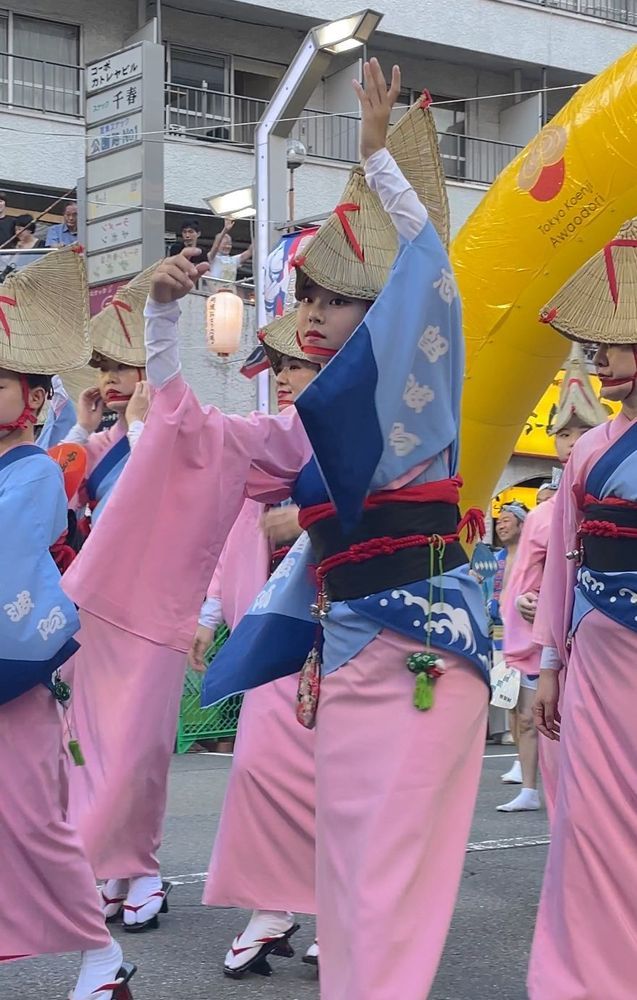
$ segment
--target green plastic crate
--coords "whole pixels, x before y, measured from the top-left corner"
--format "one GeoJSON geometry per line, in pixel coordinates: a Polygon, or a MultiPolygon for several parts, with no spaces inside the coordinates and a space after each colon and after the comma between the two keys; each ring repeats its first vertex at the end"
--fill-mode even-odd
{"type": "MultiPolygon", "coordinates": [[[[203,678],[203,674],[187,669],[181,703],[176,743],[176,753],[181,754],[186,753],[194,743],[203,740],[217,740],[230,738],[236,734],[243,695],[235,695],[208,709],[201,709],[200,704],[200,694],[203,678]]],[[[229,636],[229,629],[223,625],[218,628],[212,645],[205,656],[208,665],[229,636]]]]}

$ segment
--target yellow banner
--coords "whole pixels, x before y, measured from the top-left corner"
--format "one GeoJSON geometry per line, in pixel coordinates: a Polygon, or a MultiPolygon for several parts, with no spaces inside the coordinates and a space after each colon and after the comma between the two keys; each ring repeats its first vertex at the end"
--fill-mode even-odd
{"type": "MultiPolygon", "coordinates": [[[[540,399],[529,416],[523,429],[515,445],[514,454],[535,457],[555,458],[554,438],[547,433],[558,405],[561,385],[564,374],[563,370],[558,373],[540,399]]],[[[615,416],[619,410],[619,404],[612,404],[602,400],[602,404],[608,412],[610,417],[615,416]]],[[[591,376],[591,381],[597,396],[599,396],[600,386],[599,380],[595,376],[591,376]]]]}
{"type": "MultiPolygon", "coordinates": [[[[496,520],[499,516],[503,505],[509,503],[516,501],[524,504],[530,510],[536,506],[536,498],[538,490],[535,488],[519,486],[514,486],[497,494],[491,501],[491,516],[496,520]]],[[[550,477],[551,476],[547,476],[547,481],[550,477]]]]}

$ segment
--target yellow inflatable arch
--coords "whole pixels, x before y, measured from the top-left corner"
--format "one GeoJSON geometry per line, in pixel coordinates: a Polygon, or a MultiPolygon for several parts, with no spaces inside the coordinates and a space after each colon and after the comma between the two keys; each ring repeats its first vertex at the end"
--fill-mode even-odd
{"type": "Polygon", "coordinates": [[[623,221],[637,214],[637,46],[583,87],[501,175],[452,242],[451,256],[463,302],[467,358],[463,407],[461,472],[465,480],[462,506],[487,505],[526,419],[569,352],[566,340],[538,320],[540,309],[575,270],[615,235],[623,221]]]}

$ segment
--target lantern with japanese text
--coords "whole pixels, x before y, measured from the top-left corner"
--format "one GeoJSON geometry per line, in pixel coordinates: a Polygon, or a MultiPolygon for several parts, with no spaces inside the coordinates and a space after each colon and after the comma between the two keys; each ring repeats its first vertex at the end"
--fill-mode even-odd
{"type": "Polygon", "coordinates": [[[209,297],[206,306],[206,329],[208,346],[211,351],[223,357],[236,353],[240,344],[243,322],[243,301],[239,296],[230,291],[221,291],[209,297]]]}

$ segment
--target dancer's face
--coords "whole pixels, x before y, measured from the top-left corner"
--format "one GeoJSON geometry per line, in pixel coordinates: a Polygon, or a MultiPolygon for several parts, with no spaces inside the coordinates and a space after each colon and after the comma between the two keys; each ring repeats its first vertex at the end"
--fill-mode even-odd
{"type": "MultiPolygon", "coordinates": [[[[25,397],[22,383],[19,375],[0,368],[0,425],[11,424],[19,419],[25,409],[25,397]]],[[[29,408],[37,414],[42,408],[46,400],[46,391],[42,388],[29,388],[27,395],[29,408]]],[[[12,432],[8,430],[0,430],[0,440],[12,432]]]]}
{"type": "Polygon", "coordinates": [[[310,359],[323,363],[342,347],[363,319],[369,306],[367,301],[344,296],[318,285],[307,282],[303,290],[303,295],[297,311],[299,339],[303,350],[310,359]]]}
{"type": "Polygon", "coordinates": [[[289,357],[283,357],[281,368],[276,377],[278,410],[280,411],[293,404],[298,396],[313,379],[319,370],[319,365],[289,357]]]}
{"type": "Polygon", "coordinates": [[[120,414],[124,413],[137,384],[141,379],[145,378],[144,370],[117,363],[113,361],[105,360],[100,365],[98,380],[98,385],[103,402],[112,410],[120,414]]]}
{"type": "Polygon", "coordinates": [[[606,399],[618,402],[623,402],[635,392],[635,388],[637,373],[637,344],[606,345],[602,344],[598,346],[594,359],[597,374],[601,382],[601,396],[606,399]]]}

